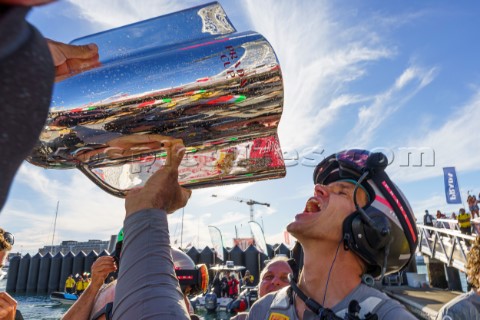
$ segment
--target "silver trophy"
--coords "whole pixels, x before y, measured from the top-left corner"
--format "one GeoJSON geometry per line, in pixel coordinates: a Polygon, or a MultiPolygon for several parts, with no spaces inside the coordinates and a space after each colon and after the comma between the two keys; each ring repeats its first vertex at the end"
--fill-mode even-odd
{"type": "Polygon", "coordinates": [[[194,188],[284,177],[285,167],[276,130],[283,110],[283,84],[279,63],[271,46],[263,36],[251,31],[238,33],[230,22],[222,7],[215,2],[103,32],[75,40],[73,44],[95,43],[99,46],[100,66],[73,76],[55,85],[52,106],[44,129],[36,146],[28,160],[32,164],[46,168],[63,169],[77,168],[105,191],[122,198],[130,188],[143,185],[153,173],[164,165],[166,157],[164,140],[182,139],[186,147],[186,153],[179,169],[179,181],[184,187],[194,188]]]}

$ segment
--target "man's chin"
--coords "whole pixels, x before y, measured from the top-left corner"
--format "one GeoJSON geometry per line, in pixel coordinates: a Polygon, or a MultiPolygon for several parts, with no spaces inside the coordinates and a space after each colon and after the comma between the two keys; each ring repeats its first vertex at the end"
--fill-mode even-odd
{"type": "Polygon", "coordinates": [[[289,232],[293,237],[298,238],[298,234],[299,234],[301,230],[301,226],[296,223],[296,221],[293,221],[289,223],[286,228],[287,232],[289,232]]]}

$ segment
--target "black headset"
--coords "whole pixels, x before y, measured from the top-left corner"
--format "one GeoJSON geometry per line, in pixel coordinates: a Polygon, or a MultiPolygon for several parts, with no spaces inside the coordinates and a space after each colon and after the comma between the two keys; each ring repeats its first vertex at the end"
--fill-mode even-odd
{"type": "Polygon", "coordinates": [[[374,275],[383,275],[385,271],[391,236],[391,223],[384,213],[374,207],[369,205],[364,210],[357,202],[356,195],[358,188],[364,180],[380,178],[384,179],[388,178],[384,171],[388,163],[387,157],[382,153],[372,153],[367,160],[366,165],[362,174],[358,180],[354,190],[354,200],[356,211],[349,215],[343,222],[343,237],[345,250],[352,249],[365,260],[375,262],[376,265],[369,265],[367,272],[374,275]],[[378,267],[383,264],[383,268],[378,267]]]}

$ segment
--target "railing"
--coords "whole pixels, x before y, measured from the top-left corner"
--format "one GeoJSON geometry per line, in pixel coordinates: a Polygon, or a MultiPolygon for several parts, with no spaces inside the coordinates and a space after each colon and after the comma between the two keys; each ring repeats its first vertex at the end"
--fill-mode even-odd
{"type": "Polygon", "coordinates": [[[435,220],[434,226],[438,228],[444,228],[454,230],[460,230],[459,228],[458,221],[455,219],[446,219],[439,218],[441,219],[435,219],[434,222],[435,220]]]}
{"type": "Polygon", "coordinates": [[[418,224],[417,227],[419,235],[419,251],[425,255],[443,262],[448,266],[454,267],[464,272],[465,272],[466,256],[469,249],[470,243],[473,243],[475,236],[466,235],[456,230],[432,227],[418,224]]]}

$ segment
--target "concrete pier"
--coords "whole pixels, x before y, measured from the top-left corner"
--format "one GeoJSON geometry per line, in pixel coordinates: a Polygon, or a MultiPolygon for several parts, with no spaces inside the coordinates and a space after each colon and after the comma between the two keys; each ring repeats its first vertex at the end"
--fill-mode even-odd
{"type": "Polygon", "coordinates": [[[422,319],[434,320],[438,312],[442,306],[463,292],[450,291],[434,288],[414,288],[407,286],[386,286],[381,290],[404,305],[416,316],[422,319]]]}

